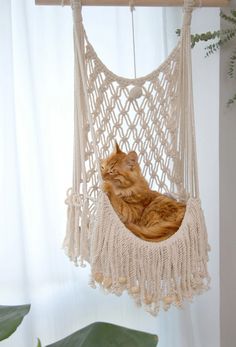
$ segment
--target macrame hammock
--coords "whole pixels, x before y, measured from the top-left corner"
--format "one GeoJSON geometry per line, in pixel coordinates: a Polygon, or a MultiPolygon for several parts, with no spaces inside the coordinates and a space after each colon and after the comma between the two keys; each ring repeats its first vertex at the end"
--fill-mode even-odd
{"type": "Polygon", "coordinates": [[[86,261],[91,266],[91,287],[101,286],[105,291],[119,295],[126,291],[135,299],[136,303],[154,315],[158,314],[160,307],[167,309],[172,305],[182,306],[183,301],[208,289],[209,277],[207,269],[208,255],[208,243],[204,218],[199,198],[196,155],[192,89],[190,34],[190,26],[193,3],[189,0],[185,0],[183,12],[183,25],[178,43],[166,60],[155,70],[144,77],[131,79],[118,76],[110,71],[97,56],[87,37],[83,26],[80,1],[73,0],[75,75],[74,151],[73,184],[67,195],[68,214],[67,229],[64,245],[64,249],[71,260],[84,267],[86,261]],[[186,202],[186,212],[179,230],[167,240],[155,243],[146,241],[137,237],[125,227],[113,209],[107,195],[100,190],[102,182],[99,161],[109,155],[116,140],[125,152],[133,150],[138,153],[143,174],[148,181],[151,188],[165,194],[170,194],[178,200],[186,202]]]}

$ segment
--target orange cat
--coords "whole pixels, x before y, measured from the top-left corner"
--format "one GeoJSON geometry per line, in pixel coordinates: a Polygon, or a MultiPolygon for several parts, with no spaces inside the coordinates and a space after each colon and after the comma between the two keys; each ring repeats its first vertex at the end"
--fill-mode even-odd
{"type": "Polygon", "coordinates": [[[150,189],[147,182],[143,176],[140,169],[136,152],[132,151],[127,154],[121,151],[117,143],[115,151],[106,159],[101,162],[101,171],[104,182],[103,189],[107,194],[114,209],[125,226],[137,236],[145,240],[155,242],[165,240],[175,233],[179,228],[185,213],[186,206],[182,203],[178,202],[171,198],[150,189]]]}

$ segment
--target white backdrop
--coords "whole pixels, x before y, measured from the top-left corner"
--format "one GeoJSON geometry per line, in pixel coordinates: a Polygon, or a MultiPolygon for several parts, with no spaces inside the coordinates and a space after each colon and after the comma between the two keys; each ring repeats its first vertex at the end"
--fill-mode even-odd
{"type": "MultiPolygon", "coordinates": [[[[64,203],[67,188],[71,185],[72,171],[73,125],[73,59],[71,10],[67,7],[36,7],[33,0],[0,0],[0,122],[1,184],[0,296],[0,304],[11,304],[32,303],[31,311],[15,335],[0,344],[4,347],[31,347],[36,345],[36,336],[40,337],[44,345],[51,343],[94,321],[106,321],[159,334],[159,347],[219,347],[219,300],[218,249],[219,245],[218,150],[218,112],[219,64],[217,55],[209,59],[204,59],[203,45],[199,45],[193,52],[194,86],[199,163],[200,187],[212,251],[210,257],[210,272],[212,276],[212,291],[194,300],[194,304],[180,311],[174,308],[167,313],[162,312],[157,319],[137,307],[126,295],[119,298],[88,288],[89,268],[78,269],[67,259],[61,249],[66,223],[66,207],[64,203]]],[[[99,55],[109,68],[121,75],[132,76],[131,24],[129,8],[85,8],[84,20],[88,35],[99,55]]],[[[176,42],[175,28],[180,27],[181,10],[143,8],[135,10],[137,59],[137,75],[143,75],[157,67],[176,42]]],[[[193,31],[201,32],[217,28],[219,23],[216,9],[198,9],[193,15],[193,31]]]]}

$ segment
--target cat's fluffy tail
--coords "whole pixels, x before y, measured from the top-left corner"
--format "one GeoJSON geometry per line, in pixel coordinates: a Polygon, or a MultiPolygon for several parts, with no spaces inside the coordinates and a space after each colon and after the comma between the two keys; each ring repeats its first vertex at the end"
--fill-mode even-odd
{"type": "Polygon", "coordinates": [[[165,240],[174,234],[179,228],[181,224],[183,217],[180,218],[180,219],[173,222],[166,222],[164,221],[159,224],[152,226],[148,227],[144,226],[141,226],[131,223],[126,224],[126,227],[135,234],[135,235],[144,240],[152,242],[157,242],[165,240]]]}

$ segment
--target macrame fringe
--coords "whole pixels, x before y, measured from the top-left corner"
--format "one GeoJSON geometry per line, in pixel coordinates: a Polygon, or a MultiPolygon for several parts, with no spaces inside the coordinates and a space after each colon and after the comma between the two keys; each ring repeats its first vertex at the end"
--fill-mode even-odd
{"type": "Polygon", "coordinates": [[[90,257],[91,273],[91,287],[99,285],[107,292],[119,295],[126,291],[132,296],[137,304],[142,306],[153,315],[157,315],[161,306],[166,310],[172,305],[181,307],[184,299],[191,300],[194,295],[200,294],[208,289],[210,279],[207,271],[208,249],[207,233],[199,199],[189,199],[184,219],[180,228],[175,235],[164,241],[157,243],[148,242],[140,239],[127,230],[117,216],[105,194],[101,193],[98,200],[96,220],[92,232],[90,257]]]}
{"type": "Polygon", "coordinates": [[[67,222],[66,235],[63,244],[63,248],[66,254],[70,260],[74,262],[76,266],[85,266],[84,261],[89,261],[89,241],[87,233],[88,231],[88,205],[87,201],[83,199],[83,195],[81,195],[74,193],[73,194],[70,188],[67,193],[67,197],[65,202],[68,206],[67,211],[67,222]],[[83,232],[80,231],[83,230],[83,232]]]}

